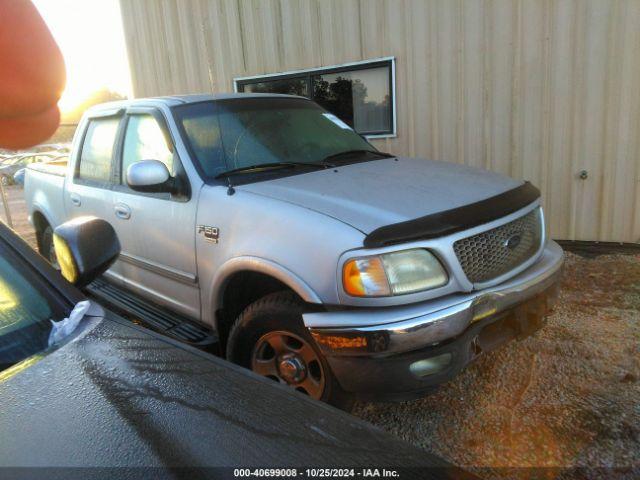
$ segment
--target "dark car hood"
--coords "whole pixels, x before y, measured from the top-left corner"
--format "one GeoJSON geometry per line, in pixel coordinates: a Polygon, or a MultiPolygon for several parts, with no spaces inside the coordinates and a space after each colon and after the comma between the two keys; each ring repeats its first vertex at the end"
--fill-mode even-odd
{"type": "Polygon", "coordinates": [[[471,204],[501,194],[523,183],[499,174],[463,165],[412,158],[399,157],[359,163],[272,180],[248,184],[238,187],[244,190],[296,204],[338,219],[367,234],[380,227],[402,222],[471,204]]]}
{"type": "Polygon", "coordinates": [[[221,360],[133,325],[109,313],[112,318],[98,321],[86,333],[34,364],[0,382],[0,403],[2,410],[0,421],[0,466],[95,467],[189,466],[384,465],[447,465],[433,456],[418,450],[349,415],[309,399],[221,360]]]}

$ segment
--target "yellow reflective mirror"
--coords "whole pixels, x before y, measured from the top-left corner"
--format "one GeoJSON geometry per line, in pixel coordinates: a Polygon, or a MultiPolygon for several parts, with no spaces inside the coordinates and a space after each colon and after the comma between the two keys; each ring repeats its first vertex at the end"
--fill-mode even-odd
{"type": "Polygon", "coordinates": [[[54,247],[61,273],[65,279],[72,283],[76,283],[79,276],[77,265],[70,248],[64,239],[58,235],[54,233],[53,238],[54,247]]]}

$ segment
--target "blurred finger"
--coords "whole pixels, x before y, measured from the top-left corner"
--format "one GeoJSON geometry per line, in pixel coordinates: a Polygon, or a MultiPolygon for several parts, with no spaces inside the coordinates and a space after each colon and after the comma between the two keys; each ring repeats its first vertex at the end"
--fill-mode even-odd
{"type": "Polygon", "coordinates": [[[34,5],[29,0],[0,0],[0,72],[0,118],[29,115],[45,111],[57,103],[63,91],[65,82],[65,68],[62,55],[54,39],[34,5]]]}
{"type": "Polygon", "coordinates": [[[0,146],[11,149],[17,149],[26,148],[44,141],[51,137],[57,129],[60,119],[60,114],[57,105],[54,105],[43,112],[19,117],[5,118],[0,117],[0,146]]]}

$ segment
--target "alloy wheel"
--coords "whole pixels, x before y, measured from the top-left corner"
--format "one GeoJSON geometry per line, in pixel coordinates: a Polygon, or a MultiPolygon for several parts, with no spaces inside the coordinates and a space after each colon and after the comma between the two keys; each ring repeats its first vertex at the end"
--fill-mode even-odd
{"type": "Polygon", "coordinates": [[[316,399],[320,399],[324,390],[325,382],[325,376],[321,361],[313,348],[307,341],[292,333],[284,331],[273,331],[262,336],[257,342],[252,355],[252,370],[257,373],[280,383],[288,385],[316,399]]]}

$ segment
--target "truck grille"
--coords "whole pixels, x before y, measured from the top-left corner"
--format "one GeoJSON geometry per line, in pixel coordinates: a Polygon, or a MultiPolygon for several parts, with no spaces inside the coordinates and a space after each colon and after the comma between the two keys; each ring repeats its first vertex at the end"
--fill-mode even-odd
{"type": "Polygon", "coordinates": [[[529,213],[513,221],[493,229],[454,242],[454,250],[463,270],[470,282],[479,283],[490,281],[504,274],[517,267],[529,259],[538,251],[542,238],[542,224],[540,208],[537,208],[529,213]]]}

